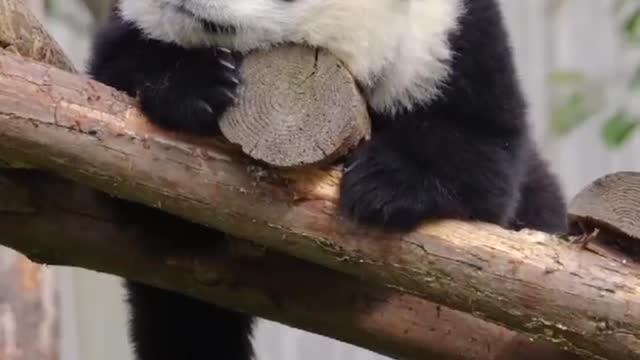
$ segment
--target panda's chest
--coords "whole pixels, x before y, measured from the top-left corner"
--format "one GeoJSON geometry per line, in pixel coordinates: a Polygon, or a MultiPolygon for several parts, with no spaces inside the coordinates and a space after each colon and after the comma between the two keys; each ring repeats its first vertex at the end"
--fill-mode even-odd
{"type": "Polygon", "coordinates": [[[365,7],[361,16],[352,16],[347,19],[339,17],[348,11],[339,11],[335,8],[323,10],[327,12],[336,11],[336,14],[325,14],[321,11],[303,21],[299,32],[289,39],[294,42],[302,42],[327,49],[341,59],[363,88],[370,104],[376,111],[393,113],[402,109],[410,109],[417,104],[428,102],[438,95],[439,86],[445,81],[449,71],[448,67],[452,54],[448,40],[450,32],[456,28],[461,0],[425,0],[405,2],[410,5],[391,13],[382,8],[365,7]]]}

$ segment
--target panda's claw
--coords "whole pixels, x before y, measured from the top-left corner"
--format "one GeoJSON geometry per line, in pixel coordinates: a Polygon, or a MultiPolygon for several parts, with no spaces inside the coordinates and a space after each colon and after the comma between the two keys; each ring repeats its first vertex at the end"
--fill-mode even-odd
{"type": "Polygon", "coordinates": [[[200,135],[214,134],[218,132],[217,121],[226,110],[238,102],[241,79],[238,68],[242,59],[232,56],[232,52],[225,48],[217,48],[222,51],[203,50],[190,52],[180,60],[179,66],[170,68],[167,73],[158,73],[156,79],[148,79],[140,85],[138,91],[143,111],[150,119],[154,123],[168,129],[200,135]]]}
{"type": "Polygon", "coordinates": [[[238,100],[238,96],[237,96],[233,93],[227,89],[222,88],[223,93],[235,104],[238,100]]]}
{"type": "Polygon", "coordinates": [[[240,85],[241,83],[241,81],[239,77],[234,75],[235,74],[228,73],[224,76],[230,81],[236,85],[240,85]]]}
{"type": "Polygon", "coordinates": [[[421,223],[439,212],[436,199],[437,195],[428,184],[433,183],[430,176],[417,171],[413,164],[407,163],[407,159],[388,149],[374,138],[374,140],[362,145],[351,154],[343,170],[343,175],[340,186],[339,210],[341,214],[355,223],[390,232],[405,232],[414,229],[421,223]]]}
{"type": "Polygon", "coordinates": [[[207,112],[213,115],[214,114],[214,110],[213,109],[205,100],[199,99],[196,102],[197,106],[199,106],[207,112]]]}
{"type": "Polygon", "coordinates": [[[236,66],[231,63],[230,62],[223,59],[219,59],[218,62],[222,65],[232,70],[236,70],[236,66]]]}

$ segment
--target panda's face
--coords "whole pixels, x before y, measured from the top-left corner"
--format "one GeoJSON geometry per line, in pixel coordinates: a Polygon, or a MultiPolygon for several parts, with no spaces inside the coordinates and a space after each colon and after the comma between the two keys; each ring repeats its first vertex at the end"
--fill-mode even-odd
{"type": "Polygon", "coordinates": [[[418,99],[423,100],[436,94],[436,85],[447,73],[446,62],[451,56],[448,44],[448,34],[456,26],[458,17],[462,11],[462,0],[120,0],[120,11],[124,18],[135,23],[150,37],[187,46],[222,46],[245,51],[287,42],[301,43],[328,49],[342,60],[365,88],[370,89],[369,99],[373,106],[383,110],[395,110],[400,107],[410,107],[418,99]]]}

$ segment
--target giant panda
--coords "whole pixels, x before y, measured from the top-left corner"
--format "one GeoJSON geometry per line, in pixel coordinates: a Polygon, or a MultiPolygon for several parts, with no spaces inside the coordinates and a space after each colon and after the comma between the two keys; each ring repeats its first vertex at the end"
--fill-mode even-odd
{"type": "MultiPolygon", "coordinates": [[[[497,0],[119,0],[111,17],[96,36],[88,71],[93,78],[136,97],[143,112],[157,125],[171,130],[205,136],[218,132],[217,118],[238,99],[238,89],[245,85],[238,71],[244,53],[289,42],[327,49],[339,58],[353,75],[366,98],[373,125],[373,135],[346,158],[340,190],[339,214],[354,223],[391,232],[407,232],[428,219],[448,218],[483,221],[514,229],[529,228],[558,233],[566,232],[565,205],[560,187],[530,138],[526,117],[526,106],[515,71],[510,46],[497,0]]],[[[250,338],[253,321],[250,316],[129,280],[127,287],[132,315],[131,334],[138,360],[247,360],[254,357],[250,338]]],[[[210,245],[211,231],[164,213],[118,200],[116,208],[124,222],[133,230],[159,234],[170,232],[183,237],[181,244],[152,244],[164,251],[175,252],[204,245],[197,240],[206,237],[210,245]]]]}

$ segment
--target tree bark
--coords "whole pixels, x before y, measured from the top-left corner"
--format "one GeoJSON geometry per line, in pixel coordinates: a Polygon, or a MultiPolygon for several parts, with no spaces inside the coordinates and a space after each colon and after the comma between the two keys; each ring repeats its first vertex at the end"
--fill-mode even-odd
{"type": "MultiPolygon", "coordinates": [[[[0,247],[0,360],[57,360],[59,355],[59,309],[55,278],[52,270],[34,263],[24,256],[9,249],[0,247]]],[[[41,27],[36,19],[29,10],[29,6],[37,6],[37,13],[42,16],[42,1],[10,2],[0,0],[0,48],[55,64],[66,70],[72,70],[71,66],[55,43],[41,27]]],[[[0,195],[0,213],[16,204],[8,198],[0,195]]],[[[4,238],[6,234],[0,232],[0,237],[4,238]]]]}
{"type": "Polygon", "coordinates": [[[0,48],[22,56],[42,62],[50,64],[64,70],[70,71],[74,71],[74,67],[71,62],[54,39],[50,36],[30,10],[29,11],[28,2],[17,0],[0,0],[0,48]]]}
{"type": "Polygon", "coordinates": [[[527,334],[552,341],[588,358],[611,359],[640,359],[640,272],[635,264],[614,263],[592,253],[576,251],[559,238],[531,231],[513,232],[489,225],[446,221],[429,224],[412,234],[385,235],[348,224],[334,212],[339,173],[334,170],[279,171],[264,169],[216,141],[175,135],[152,127],[136,109],[134,101],[108,87],[41,64],[26,62],[8,54],[0,57],[0,157],[20,160],[122,197],[156,207],[314,263],[404,292],[413,294],[527,334]]]}
{"type": "Polygon", "coordinates": [[[42,263],[76,266],[114,274],[191,295],[200,299],[329,336],[385,354],[406,359],[515,360],[535,360],[539,358],[565,360],[574,358],[553,346],[531,341],[503,328],[476,319],[469,315],[442,307],[415,296],[359,280],[353,277],[264,249],[243,241],[232,240],[229,252],[208,256],[201,254],[168,258],[149,253],[141,244],[164,239],[146,239],[141,234],[123,230],[94,190],[46,174],[23,170],[6,170],[0,176],[0,196],[7,205],[0,208],[0,231],[4,243],[42,263]]]}

